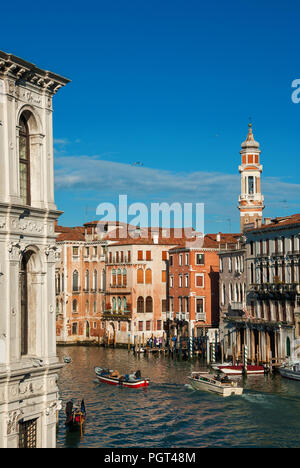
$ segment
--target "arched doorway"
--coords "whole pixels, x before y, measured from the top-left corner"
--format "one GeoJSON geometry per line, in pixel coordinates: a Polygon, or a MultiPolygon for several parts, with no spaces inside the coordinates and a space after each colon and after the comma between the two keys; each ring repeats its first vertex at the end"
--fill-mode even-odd
{"type": "Polygon", "coordinates": [[[89,338],[90,336],[90,325],[88,320],[86,323],[86,337],[89,338]]]}
{"type": "Polygon", "coordinates": [[[290,357],[291,353],[291,350],[290,339],[291,338],[287,337],[286,342],[286,349],[287,357],[290,357]]]}

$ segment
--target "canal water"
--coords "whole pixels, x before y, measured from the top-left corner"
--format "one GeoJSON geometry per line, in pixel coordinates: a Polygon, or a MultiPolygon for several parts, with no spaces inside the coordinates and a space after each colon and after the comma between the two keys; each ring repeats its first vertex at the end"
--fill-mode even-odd
{"type": "Polygon", "coordinates": [[[62,358],[69,355],[72,361],[61,370],[59,376],[60,395],[64,406],[59,415],[59,426],[57,436],[57,447],[108,448],[143,447],[150,448],[241,447],[279,447],[294,448],[300,446],[300,382],[283,379],[280,375],[252,376],[241,380],[244,390],[243,396],[233,396],[225,398],[211,393],[195,391],[187,383],[187,375],[192,371],[205,370],[201,361],[187,361],[177,360],[164,356],[136,356],[126,350],[76,346],[72,347],[58,347],[58,355],[62,358]],[[151,382],[149,388],[131,389],[111,386],[97,381],[94,372],[94,366],[106,367],[119,370],[123,374],[141,370],[142,376],[151,378],[151,382]],[[82,439],[76,434],[67,434],[64,425],[64,411],[66,403],[71,397],[75,402],[84,398],[87,411],[86,431],[82,439]]]}

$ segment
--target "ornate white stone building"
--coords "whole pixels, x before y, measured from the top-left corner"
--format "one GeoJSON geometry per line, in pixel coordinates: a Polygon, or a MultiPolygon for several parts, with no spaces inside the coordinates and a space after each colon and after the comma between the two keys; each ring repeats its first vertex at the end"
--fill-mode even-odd
{"type": "Polygon", "coordinates": [[[54,224],[59,215],[54,200],[52,117],[52,98],[59,88],[67,84],[69,80],[50,72],[39,69],[34,65],[12,55],[0,52],[0,311],[0,447],[56,447],[56,418],[60,403],[57,382],[57,373],[61,366],[56,355],[55,300],[55,272],[56,250],[54,224]]]}

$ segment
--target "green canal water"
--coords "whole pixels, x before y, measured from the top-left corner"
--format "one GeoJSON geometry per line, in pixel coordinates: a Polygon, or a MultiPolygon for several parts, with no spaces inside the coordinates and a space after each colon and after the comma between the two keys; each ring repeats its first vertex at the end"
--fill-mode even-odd
{"type": "Polygon", "coordinates": [[[72,361],[61,370],[59,376],[59,386],[63,407],[59,415],[59,426],[57,436],[57,447],[108,448],[142,447],[149,448],[253,447],[257,448],[278,447],[300,447],[300,382],[283,379],[280,375],[252,376],[241,380],[244,390],[243,395],[224,398],[211,393],[195,391],[187,384],[187,376],[192,371],[205,370],[201,361],[188,361],[176,360],[163,356],[136,356],[126,350],[76,346],[76,347],[58,347],[58,356],[71,356],[72,361]],[[118,370],[122,373],[130,373],[140,369],[143,377],[148,377],[152,380],[149,388],[131,389],[116,387],[98,382],[95,378],[94,366],[107,367],[118,370]],[[72,397],[75,402],[84,397],[87,411],[86,431],[82,439],[76,434],[67,433],[64,426],[64,411],[66,402],[72,397]]]}

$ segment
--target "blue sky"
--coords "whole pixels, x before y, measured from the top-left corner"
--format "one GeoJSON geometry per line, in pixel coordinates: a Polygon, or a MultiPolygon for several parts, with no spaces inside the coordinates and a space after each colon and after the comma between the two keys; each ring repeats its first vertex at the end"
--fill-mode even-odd
{"type": "Polygon", "coordinates": [[[60,2],[55,0],[48,4],[33,1],[26,4],[17,0],[11,4],[5,2],[1,7],[1,38],[0,49],[13,53],[41,67],[70,78],[72,82],[54,97],[54,127],[56,183],[56,204],[64,213],[59,222],[65,225],[79,225],[89,220],[97,219],[96,208],[99,203],[109,201],[117,205],[119,194],[128,194],[128,202],[178,202],[205,203],[205,232],[239,231],[239,214],[237,207],[240,184],[238,169],[240,144],[246,138],[248,122],[251,116],[255,139],[261,143],[263,170],[262,186],[266,206],[263,216],[279,216],[300,211],[299,150],[300,105],[292,102],[292,81],[300,78],[299,34],[300,16],[300,3],[295,1],[277,2],[236,0],[203,2],[199,0],[110,1],[60,2]]]}

